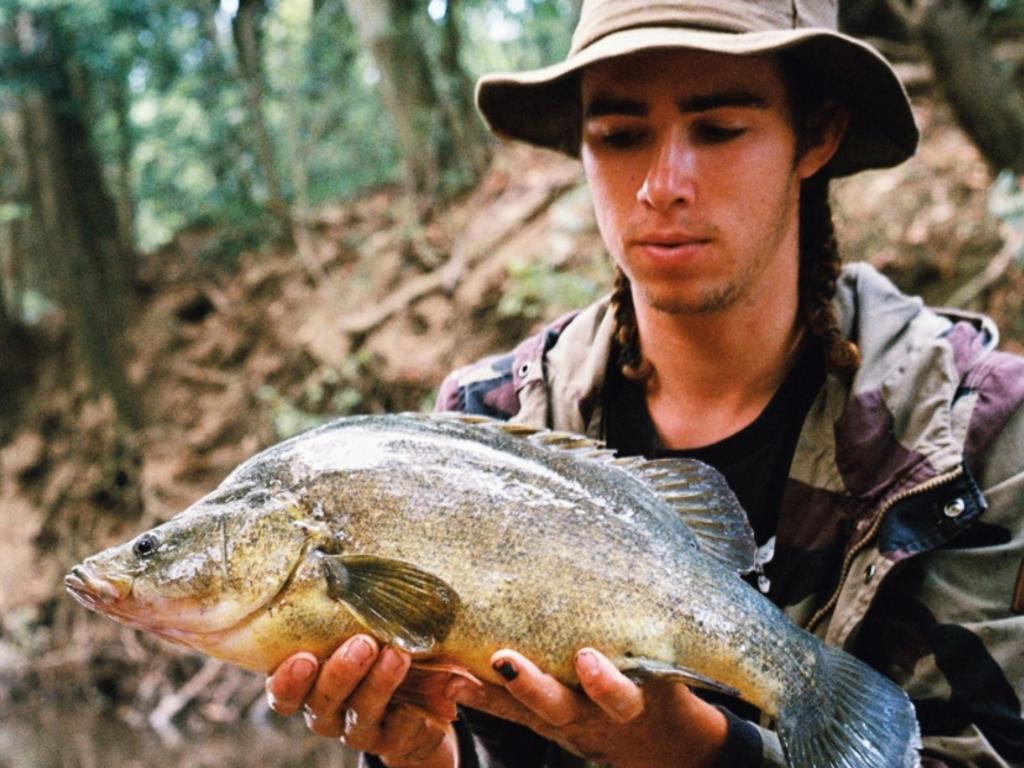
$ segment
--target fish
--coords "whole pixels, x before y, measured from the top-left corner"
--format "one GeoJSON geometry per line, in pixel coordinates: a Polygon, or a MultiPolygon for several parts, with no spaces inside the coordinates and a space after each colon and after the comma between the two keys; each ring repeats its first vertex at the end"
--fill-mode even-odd
{"type": "Polygon", "coordinates": [[[164,523],[71,568],[64,585],[81,604],[112,619],[251,670],[268,673],[300,649],[325,658],[346,639],[361,631],[409,652],[419,666],[459,670],[479,680],[501,683],[489,661],[495,650],[514,647],[567,685],[578,685],[573,654],[583,646],[595,647],[634,680],[662,677],[748,701],[773,718],[786,759],[794,768],[910,768],[919,764],[920,733],[913,706],[904,690],[866,664],[798,627],[740,575],[753,570],[757,549],[746,515],[720,473],[696,460],[623,458],[592,438],[461,414],[392,414],[343,417],[270,447],[237,466],[215,490],[164,523]]]}

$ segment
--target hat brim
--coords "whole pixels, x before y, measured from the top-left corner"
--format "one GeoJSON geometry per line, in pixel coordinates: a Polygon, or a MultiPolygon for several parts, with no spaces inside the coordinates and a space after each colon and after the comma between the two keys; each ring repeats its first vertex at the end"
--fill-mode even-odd
{"type": "Polygon", "coordinates": [[[785,51],[822,82],[828,92],[848,106],[850,121],[844,139],[827,167],[832,176],[845,176],[865,169],[895,166],[914,154],[919,136],[905,89],[889,63],[867,43],[826,28],[737,33],[706,31],[680,27],[639,27],[610,34],[558,64],[531,71],[485,75],[477,84],[476,105],[493,133],[572,155],[578,155],[581,130],[579,75],[587,65],[648,50],[665,49],[686,49],[735,55],[767,54],[785,51]]]}

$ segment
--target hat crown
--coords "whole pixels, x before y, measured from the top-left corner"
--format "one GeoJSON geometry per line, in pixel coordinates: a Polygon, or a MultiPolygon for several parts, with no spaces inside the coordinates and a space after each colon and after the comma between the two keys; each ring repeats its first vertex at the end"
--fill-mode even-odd
{"type": "Polygon", "coordinates": [[[711,31],[743,33],[815,27],[836,30],[838,19],[838,0],[657,0],[584,0],[579,21],[573,36],[570,55],[578,53],[605,36],[628,29],[643,27],[684,27],[711,31]]]}

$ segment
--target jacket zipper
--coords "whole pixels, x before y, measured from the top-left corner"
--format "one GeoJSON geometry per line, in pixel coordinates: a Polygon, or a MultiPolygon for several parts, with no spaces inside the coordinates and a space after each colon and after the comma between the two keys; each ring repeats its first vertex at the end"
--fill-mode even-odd
{"type": "Polygon", "coordinates": [[[819,609],[804,626],[806,630],[813,633],[816,627],[828,613],[834,609],[851,570],[853,561],[872,541],[885,518],[892,507],[910,497],[931,491],[959,477],[963,472],[963,466],[957,468],[900,493],[888,500],[876,517],[870,529],[852,549],[848,552],[844,560],[838,585],[826,604],[819,609]]]}

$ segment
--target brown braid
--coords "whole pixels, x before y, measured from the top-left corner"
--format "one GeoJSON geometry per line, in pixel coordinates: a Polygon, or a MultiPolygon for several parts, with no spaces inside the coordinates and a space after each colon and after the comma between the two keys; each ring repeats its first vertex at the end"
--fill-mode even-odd
{"type": "Polygon", "coordinates": [[[653,373],[653,368],[643,356],[633,301],[630,281],[621,268],[616,264],[611,304],[615,315],[616,329],[614,338],[618,364],[624,377],[633,381],[646,382],[653,373]]]}
{"type": "Polygon", "coordinates": [[[832,301],[836,292],[836,285],[842,264],[836,240],[829,197],[829,177],[819,174],[803,182],[800,197],[800,221],[799,244],[800,249],[799,290],[799,311],[809,335],[820,344],[825,356],[827,371],[841,375],[852,375],[860,365],[860,354],[857,345],[843,337],[832,301]]]}

